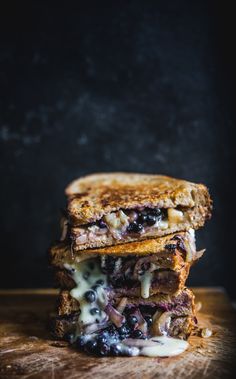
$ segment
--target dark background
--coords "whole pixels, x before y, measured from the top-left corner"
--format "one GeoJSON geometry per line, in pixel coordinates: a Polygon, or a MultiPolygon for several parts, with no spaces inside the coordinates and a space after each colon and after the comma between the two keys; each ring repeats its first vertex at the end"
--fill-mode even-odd
{"type": "Polygon", "coordinates": [[[189,284],[203,286],[225,286],[232,297],[236,296],[234,263],[235,245],[234,240],[236,211],[235,200],[235,144],[234,133],[235,62],[233,58],[235,47],[233,9],[222,7],[223,2],[197,1],[136,1],[83,1],[72,2],[36,1],[6,2],[8,8],[2,6],[0,14],[1,33],[0,66],[0,131],[1,153],[0,167],[1,181],[1,236],[0,287],[36,287],[51,286],[53,282],[45,255],[50,242],[59,236],[59,208],[65,205],[64,188],[74,178],[94,171],[129,171],[165,174],[207,184],[214,200],[213,218],[197,235],[198,248],[207,247],[206,255],[192,270],[189,284]]]}

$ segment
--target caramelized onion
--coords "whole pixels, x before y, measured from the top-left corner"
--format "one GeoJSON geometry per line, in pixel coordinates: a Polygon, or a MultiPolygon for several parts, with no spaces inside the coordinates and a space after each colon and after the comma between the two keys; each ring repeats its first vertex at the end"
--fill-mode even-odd
{"type": "Polygon", "coordinates": [[[147,257],[139,258],[135,265],[134,270],[134,278],[138,279],[141,271],[143,271],[143,267],[144,267],[146,272],[152,272],[158,268],[154,263],[157,261],[157,257],[155,256],[149,256],[147,257]]]}
{"type": "Polygon", "coordinates": [[[91,254],[87,253],[89,254],[85,253],[87,254],[81,254],[76,256],[74,260],[75,263],[77,264],[81,262],[87,260],[96,258],[95,257],[95,255],[91,254]]]}
{"type": "Polygon", "coordinates": [[[163,313],[160,315],[159,311],[157,311],[154,316],[153,319],[152,329],[151,330],[153,335],[167,335],[171,320],[171,312],[167,311],[163,313]]]}
{"type": "Polygon", "coordinates": [[[120,301],[117,307],[116,308],[118,312],[123,313],[124,310],[127,304],[128,300],[128,299],[127,297],[123,297],[120,301]]]}
{"type": "Polygon", "coordinates": [[[199,251],[196,251],[195,255],[195,259],[197,259],[201,258],[204,253],[206,249],[203,249],[199,251]]]}
{"type": "Polygon", "coordinates": [[[117,327],[121,327],[122,325],[125,321],[125,317],[118,311],[109,303],[108,303],[105,308],[104,310],[105,312],[108,316],[111,322],[117,327]]]}

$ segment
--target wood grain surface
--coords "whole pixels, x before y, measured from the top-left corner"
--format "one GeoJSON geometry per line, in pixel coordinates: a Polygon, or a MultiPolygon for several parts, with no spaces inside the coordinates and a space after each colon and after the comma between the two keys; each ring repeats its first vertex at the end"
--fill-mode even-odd
{"type": "Polygon", "coordinates": [[[196,295],[196,301],[202,302],[202,308],[198,315],[200,325],[210,327],[213,331],[212,337],[208,338],[193,337],[189,338],[190,346],[186,352],[179,356],[170,358],[122,357],[97,358],[87,356],[72,349],[66,343],[51,339],[47,326],[49,315],[53,309],[56,297],[56,290],[28,290],[0,291],[0,379],[11,379],[40,379],[57,379],[64,378],[68,379],[83,378],[91,379],[98,378],[141,378],[172,378],[177,379],[192,378],[231,378],[235,372],[236,354],[235,312],[222,288],[197,288],[193,290],[196,295]]]}

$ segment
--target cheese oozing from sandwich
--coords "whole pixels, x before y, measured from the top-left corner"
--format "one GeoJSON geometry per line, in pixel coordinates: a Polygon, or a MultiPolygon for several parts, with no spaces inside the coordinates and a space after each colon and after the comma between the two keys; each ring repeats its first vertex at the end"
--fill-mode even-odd
{"type": "MultiPolygon", "coordinates": [[[[116,308],[112,304],[113,289],[109,281],[109,276],[105,269],[106,267],[104,257],[97,257],[84,260],[76,264],[65,264],[64,267],[70,274],[75,284],[74,288],[70,292],[71,296],[79,302],[79,313],[76,331],[76,338],[83,338],[86,343],[90,340],[92,345],[97,338],[100,330],[103,330],[103,335],[109,345],[115,345],[120,354],[132,356],[142,355],[151,357],[172,356],[179,354],[188,348],[188,343],[184,341],[168,336],[167,330],[159,328],[162,335],[153,336],[148,334],[148,326],[138,307],[134,312],[133,320],[137,320],[139,332],[145,339],[137,339],[139,334],[134,338],[123,338],[115,334],[109,333],[109,325],[113,324],[117,327],[125,330],[124,324],[127,317],[131,317],[124,312],[127,302],[124,298],[116,308]]],[[[145,299],[149,299],[150,288],[153,274],[148,271],[138,277],[141,284],[141,296],[145,299]]],[[[120,260],[113,265],[115,269],[119,270],[122,265],[121,258],[117,258],[120,260]]],[[[165,313],[158,311],[160,319],[164,317],[165,313]]],[[[157,322],[157,316],[156,315],[153,322],[157,322]]],[[[168,329],[170,325],[170,318],[169,320],[168,329]]]]}

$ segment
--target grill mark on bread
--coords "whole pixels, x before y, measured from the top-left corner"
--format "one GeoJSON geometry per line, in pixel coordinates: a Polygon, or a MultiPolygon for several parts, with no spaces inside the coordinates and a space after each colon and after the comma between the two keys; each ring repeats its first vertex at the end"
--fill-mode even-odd
{"type": "Polygon", "coordinates": [[[103,215],[121,208],[132,208],[140,206],[155,206],[167,208],[179,205],[191,207],[201,198],[201,205],[206,208],[206,214],[211,213],[211,201],[206,187],[201,184],[197,184],[164,176],[156,175],[131,174],[125,173],[117,173],[111,174],[96,174],[85,177],[75,181],[67,187],[66,192],[68,199],[68,207],[70,216],[75,224],[79,225],[87,223],[91,219],[98,219],[103,215]],[[86,193],[82,200],[79,197],[81,193],[86,193]],[[90,205],[86,202],[87,206],[81,204],[88,200],[90,205]]]}
{"type": "Polygon", "coordinates": [[[80,250],[97,247],[102,247],[144,239],[158,237],[192,228],[196,229],[200,228],[211,215],[212,203],[207,188],[201,184],[197,184],[164,176],[154,175],[130,174],[119,173],[113,174],[93,174],[78,180],[67,187],[69,220],[71,225],[70,234],[73,240],[73,249],[80,250]],[[184,218],[178,220],[174,225],[170,220],[169,224],[162,228],[157,227],[149,228],[147,232],[126,233],[121,236],[116,233],[110,233],[110,229],[105,233],[89,233],[89,236],[79,230],[81,227],[86,229],[90,223],[103,220],[104,216],[109,215],[120,210],[128,211],[141,209],[145,207],[147,208],[172,209],[181,210],[184,214],[184,218]]]}

